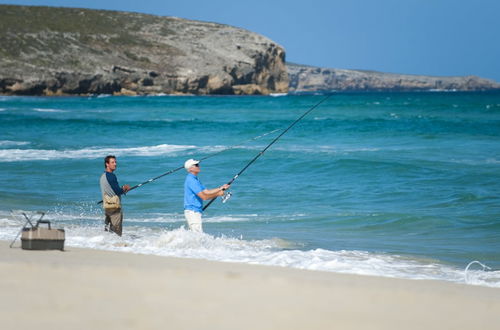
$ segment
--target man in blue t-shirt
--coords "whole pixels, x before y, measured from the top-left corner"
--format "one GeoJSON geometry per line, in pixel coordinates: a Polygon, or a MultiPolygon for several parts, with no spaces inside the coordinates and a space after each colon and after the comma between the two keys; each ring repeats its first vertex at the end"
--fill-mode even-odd
{"type": "Polygon", "coordinates": [[[224,190],[228,189],[229,185],[225,184],[217,188],[208,190],[199,180],[197,176],[200,171],[199,165],[200,161],[192,159],[188,159],[184,165],[185,169],[189,172],[186,177],[184,187],[184,213],[190,230],[197,232],[203,232],[202,225],[203,200],[207,200],[215,198],[224,194],[224,190]]]}

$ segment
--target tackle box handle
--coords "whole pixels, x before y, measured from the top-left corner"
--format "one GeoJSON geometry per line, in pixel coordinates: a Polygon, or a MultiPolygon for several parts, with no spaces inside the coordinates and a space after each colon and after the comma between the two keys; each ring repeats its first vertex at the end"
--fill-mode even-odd
{"type": "Polygon", "coordinates": [[[51,226],[50,221],[46,220],[38,220],[36,224],[36,228],[37,226],[38,228],[39,224],[47,224],[48,226],[49,231],[51,228],[51,226]]]}

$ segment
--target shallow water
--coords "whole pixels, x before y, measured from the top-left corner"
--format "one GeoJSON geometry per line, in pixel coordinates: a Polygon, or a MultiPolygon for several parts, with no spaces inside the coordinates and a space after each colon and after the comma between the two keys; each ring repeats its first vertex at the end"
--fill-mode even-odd
{"type": "MultiPolygon", "coordinates": [[[[427,278],[464,282],[464,269],[470,261],[478,260],[494,269],[484,272],[476,263],[468,274],[469,283],[500,286],[500,93],[376,93],[372,94],[335,94],[288,132],[236,180],[231,189],[233,196],[228,203],[215,202],[204,214],[204,235],[183,230],[182,197],[185,171],[179,171],[132,191],[124,199],[125,211],[124,238],[119,238],[102,232],[102,209],[95,203],[101,199],[98,183],[105,155],[114,153],[118,158],[117,176],[121,184],[137,184],[181,166],[187,158],[201,158],[265,133],[284,128],[326,96],[237,97],[108,97],[72,98],[0,97],[0,239],[12,240],[23,223],[22,218],[13,219],[9,210],[45,210],[49,220],[66,229],[66,245],[174,256],[275,265],[308,269],[420,279],[427,278]]],[[[277,135],[278,131],[205,160],[202,164],[201,181],[209,188],[226,183],[277,135]]]]}

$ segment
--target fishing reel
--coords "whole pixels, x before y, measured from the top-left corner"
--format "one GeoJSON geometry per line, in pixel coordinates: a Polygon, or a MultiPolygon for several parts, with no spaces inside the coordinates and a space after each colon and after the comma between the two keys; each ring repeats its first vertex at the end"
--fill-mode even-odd
{"type": "Polygon", "coordinates": [[[225,203],[231,198],[232,194],[230,191],[226,191],[223,196],[221,196],[222,203],[225,203]]]}

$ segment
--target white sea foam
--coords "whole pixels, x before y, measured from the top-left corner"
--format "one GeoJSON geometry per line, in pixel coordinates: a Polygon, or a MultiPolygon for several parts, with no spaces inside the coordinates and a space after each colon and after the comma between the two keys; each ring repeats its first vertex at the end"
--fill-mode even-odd
{"type": "MultiPolygon", "coordinates": [[[[426,260],[421,260],[394,255],[380,254],[363,251],[334,251],[322,249],[302,250],[296,243],[277,238],[254,240],[247,240],[241,237],[214,236],[204,233],[197,233],[186,230],[183,226],[173,230],[151,227],[129,225],[124,227],[124,236],[120,237],[103,231],[102,218],[93,225],[80,225],[53,220],[53,228],[64,226],[66,233],[66,246],[165,256],[202,259],[225,262],[233,262],[277,266],[320,271],[411,279],[442,280],[460,283],[466,283],[464,270],[426,260]]],[[[468,270],[467,277],[468,284],[496,287],[500,287],[500,271],[468,270]]],[[[0,240],[12,241],[22,225],[22,219],[15,220],[8,216],[1,214],[0,219],[0,240]]]]}
{"type": "Polygon", "coordinates": [[[0,162],[5,162],[41,160],[72,159],[93,159],[100,158],[104,155],[109,154],[113,154],[117,156],[158,156],[174,154],[178,152],[191,150],[196,148],[195,146],[183,145],[176,145],[162,144],[155,146],[123,148],[104,148],[92,147],[80,149],[55,150],[33,149],[0,149],[0,162]]]}
{"type": "MultiPolygon", "coordinates": [[[[315,153],[338,154],[342,154],[362,152],[376,152],[382,150],[379,148],[374,148],[366,147],[354,148],[341,146],[323,145],[318,145],[311,147],[307,146],[293,145],[292,146],[282,147],[278,146],[273,148],[276,151],[292,152],[301,153],[315,153]]],[[[389,151],[389,148],[385,149],[389,151]]]]}
{"type": "Polygon", "coordinates": [[[430,89],[427,91],[432,92],[457,92],[457,89],[430,89]]]}
{"type": "Polygon", "coordinates": [[[255,221],[255,218],[259,217],[258,216],[257,214],[244,214],[236,215],[226,214],[228,215],[220,216],[215,216],[208,218],[203,222],[210,223],[215,223],[234,222],[238,222],[255,221]]]}
{"type": "MultiPolygon", "coordinates": [[[[117,156],[130,156],[151,157],[169,155],[175,155],[180,152],[184,152],[185,157],[195,151],[198,154],[207,154],[216,153],[228,148],[229,146],[218,145],[212,146],[178,145],[162,144],[161,145],[124,148],[114,148],[90,147],[79,149],[67,149],[63,150],[43,149],[0,149],[0,162],[30,161],[37,160],[78,159],[95,159],[100,158],[106,154],[113,154],[117,156]]],[[[307,153],[343,154],[357,152],[376,152],[380,150],[379,148],[349,148],[326,145],[320,145],[312,147],[295,145],[283,147],[274,147],[275,151],[307,153]]],[[[30,142],[15,142],[5,140],[3,145],[0,141],[0,146],[20,146],[28,144],[30,142]]],[[[256,146],[241,146],[235,147],[235,149],[248,150],[261,150],[265,147],[258,145],[256,146]]]]}
{"type": "Polygon", "coordinates": [[[155,94],[149,94],[145,96],[150,97],[159,97],[166,96],[170,96],[170,94],[162,93],[157,93],[155,94]]]}
{"type": "MultiPolygon", "coordinates": [[[[177,223],[183,223],[185,219],[183,214],[175,213],[170,214],[166,213],[157,214],[153,213],[147,215],[144,217],[142,216],[139,218],[133,215],[127,215],[127,222],[151,223],[164,224],[177,223]]],[[[255,221],[255,218],[259,216],[256,214],[244,214],[234,215],[228,214],[223,216],[215,216],[204,219],[204,223],[217,223],[238,222],[242,222],[255,221]]]]}
{"type": "MultiPolygon", "coordinates": [[[[339,154],[362,152],[376,152],[382,150],[381,148],[371,147],[366,147],[354,148],[347,146],[319,145],[310,146],[302,145],[291,145],[287,146],[273,146],[274,151],[290,152],[303,153],[314,153],[339,154]]],[[[205,153],[214,153],[222,150],[228,147],[226,146],[208,146],[204,147],[200,147],[195,150],[205,153]]],[[[237,149],[248,150],[253,150],[258,151],[262,150],[266,146],[262,145],[256,145],[254,146],[238,146],[237,149]]],[[[391,150],[398,151],[404,149],[398,148],[393,148],[387,147],[383,150],[391,150]]]]}
{"type": "Polygon", "coordinates": [[[26,145],[30,144],[30,142],[24,141],[16,141],[4,140],[0,140],[0,147],[11,146],[19,146],[26,145]]]}
{"type": "Polygon", "coordinates": [[[67,112],[66,110],[56,109],[52,109],[48,108],[50,109],[38,108],[33,108],[34,111],[41,112],[56,112],[58,113],[63,112],[67,112]]]}

